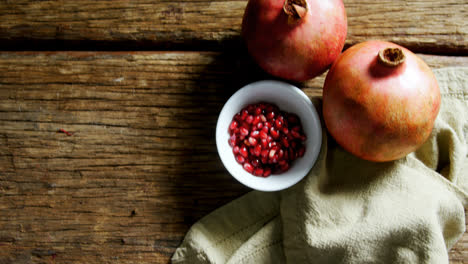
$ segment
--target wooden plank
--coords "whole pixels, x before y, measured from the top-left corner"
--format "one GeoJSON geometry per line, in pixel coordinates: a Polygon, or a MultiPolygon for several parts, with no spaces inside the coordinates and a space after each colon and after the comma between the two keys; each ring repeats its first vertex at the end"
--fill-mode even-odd
{"type": "MultiPolygon", "coordinates": [[[[115,0],[111,2],[102,0],[60,1],[45,1],[17,0],[17,1],[0,1],[0,48],[19,50],[36,50],[71,49],[87,50],[104,49],[149,50],[173,48],[184,50],[237,49],[241,43],[240,30],[242,17],[247,1],[243,0],[227,0],[209,1],[205,0],[185,1],[115,0]]],[[[466,0],[412,0],[379,1],[369,0],[344,0],[348,15],[349,31],[347,41],[347,46],[370,39],[383,39],[401,44],[415,51],[427,53],[468,54],[468,13],[466,0]]]]}
{"type": "MultiPolygon", "coordinates": [[[[467,264],[468,262],[468,232],[465,232],[463,236],[461,238],[449,252],[450,263],[453,264],[467,264]]],[[[465,210],[465,218],[466,228],[468,231],[468,211],[466,208],[465,210]]]]}
{"type": "MultiPolygon", "coordinates": [[[[0,263],[145,263],[167,263],[188,229],[194,222],[213,210],[248,191],[231,177],[222,166],[217,155],[214,139],[215,125],[219,111],[232,93],[248,82],[267,77],[249,59],[247,55],[229,55],[213,52],[143,52],[125,53],[59,52],[39,53],[25,52],[11,53],[5,52],[0,55],[0,263]],[[61,128],[73,134],[58,133],[61,128]]],[[[468,57],[449,57],[424,55],[424,59],[434,68],[453,65],[468,65],[468,57]]],[[[466,263],[468,233],[462,239],[451,252],[452,263],[466,263]]],[[[321,95],[322,77],[300,85],[309,96],[321,95]]]]}

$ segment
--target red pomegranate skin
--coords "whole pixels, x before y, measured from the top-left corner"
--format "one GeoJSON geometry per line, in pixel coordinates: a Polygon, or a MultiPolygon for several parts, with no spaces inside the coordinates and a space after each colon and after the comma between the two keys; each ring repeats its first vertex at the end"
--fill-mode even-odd
{"type": "Polygon", "coordinates": [[[319,75],[328,69],[342,51],[345,42],[347,31],[347,19],[345,10],[342,0],[307,0],[308,6],[308,11],[305,16],[295,23],[288,23],[288,16],[283,10],[284,0],[249,0],[244,14],[242,26],[242,34],[249,52],[256,62],[269,74],[282,78],[294,81],[304,81],[319,75]]]}
{"type": "Polygon", "coordinates": [[[323,90],[323,110],[324,120],[328,130],[335,140],[346,150],[363,159],[378,162],[396,160],[415,150],[426,141],[431,132],[440,107],[440,92],[436,79],[428,65],[409,50],[393,43],[381,41],[369,41],[355,45],[344,52],[333,65],[327,75],[323,90]],[[394,68],[386,66],[378,61],[377,55],[380,50],[389,47],[402,49],[406,58],[403,63],[394,68]]]}

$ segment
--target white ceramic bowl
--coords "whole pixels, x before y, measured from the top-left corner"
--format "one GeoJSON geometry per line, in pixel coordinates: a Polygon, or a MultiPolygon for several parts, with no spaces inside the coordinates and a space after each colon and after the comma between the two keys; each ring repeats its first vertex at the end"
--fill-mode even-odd
{"type": "Polygon", "coordinates": [[[296,87],[290,84],[278,81],[266,80],[252,83],[238,90],[227,102],[224,106],[217,121],[216,134],[216,142],[219,155],[224,165],[233,177],[243,184],[253,189],[264,191],[276,191],[285,189],[297,183],[308,173],[315,163],[321,147],[322,135],[320,120],[314,106],[306,94],[296,87]],[[288,112],[297,114],[301,121],[307,139],[305,143],[306,151],[304,156],[295,160],[289,170],[281,174],[274,174],[265,178],[255,176],[245,171],[242,166],[236,162],[232,149],[228,142],[229,137],[228,128],[235,114],[247,105],[258,102],[267,102],[275,104],[282,110],[288,112]]]}

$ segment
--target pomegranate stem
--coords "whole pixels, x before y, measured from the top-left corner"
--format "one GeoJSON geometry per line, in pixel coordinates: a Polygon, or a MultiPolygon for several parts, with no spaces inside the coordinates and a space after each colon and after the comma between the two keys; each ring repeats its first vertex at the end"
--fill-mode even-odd
{"type": "Polygon", "coordinates": [[[288,22],[293,22],[293,23],[298,21],[305,17],[307,12],[308,12],[308,6],[306,0],[285,0],[283,7],[283,11],[288,15],[288,22]]]}
{"type": "Polygon", "coordinates": [[[405,61],[405,55],[402,49],[397,47],[398,48],[386,48],[379,51],[378,56],[378,61],[384,65],[390,67],[395,67],[401,64],[405,61]]]}

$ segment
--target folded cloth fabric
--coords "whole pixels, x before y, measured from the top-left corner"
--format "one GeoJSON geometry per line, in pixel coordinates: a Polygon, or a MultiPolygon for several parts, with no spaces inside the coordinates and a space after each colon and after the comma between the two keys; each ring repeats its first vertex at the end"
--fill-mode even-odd
{"type": "MultiPolygon", "coordinates": [[[[172,257],[172,263],[383,263],[448,263],[448,251],[465,231],[465,220],[464,209],[468,203],[468,68],[456,67],[435,70],[442,96],[441,109],[431,136],[427,142],[415,152],[395,162],[375,163],[362,160],[346,152],[324,133],[323,145],[318,160],[306,178],[294,186],[284,191],[272,193],[253,191],[211,213],[192,226],[181,245],[172,257]]],[[[320,109],[318,100],[316,106],[320,109]]]]}

